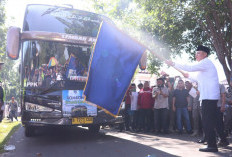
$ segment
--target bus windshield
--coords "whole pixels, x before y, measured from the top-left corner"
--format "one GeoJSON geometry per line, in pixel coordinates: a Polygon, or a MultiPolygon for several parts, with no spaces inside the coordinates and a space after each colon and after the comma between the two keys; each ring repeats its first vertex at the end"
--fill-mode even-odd
{"type": "Polygon", "coordinates": [[[58,81],[74,81],[85,82],[87,78],[88,66],[91,53],[91,46],[81,45],[74,45],[55,42],[47,41],[24,41],[23,46],[23,64],[22,68],[23,72],[24,84],[25,87],[48,87],[57,82],[58,81]]]}
{"type": "Polygon", "coordinates": [[[100,24],[102,21],[102,16],[89,12],[62,7],[53,6],[45,5],[28,5],[25,14],[23,29],[23,31],[38,31],[53,32],[57,32],[67,34],[72,34],[84,36],[96,37],[97,35],[100,24]]]}

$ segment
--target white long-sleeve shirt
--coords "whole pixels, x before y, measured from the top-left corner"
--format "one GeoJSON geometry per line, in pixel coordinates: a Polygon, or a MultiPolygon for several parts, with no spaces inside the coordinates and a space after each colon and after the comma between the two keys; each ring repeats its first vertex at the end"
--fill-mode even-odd
{"type": "Polygon", "coordinates": [[[182,70],[190,72],[196,72],[196,75],[190,74],[189,75],[189,79],[191,79],[197,82],[198,82],[198,89],[200,92],[200,96],[199,100],[219,100],[220,98],[220,92],[219,81],[217,71],[212,61],[207,58],[206,58],[193,65],[184,65],[176,63],[175,63],[174,67],[175,67],[182,70]]]}

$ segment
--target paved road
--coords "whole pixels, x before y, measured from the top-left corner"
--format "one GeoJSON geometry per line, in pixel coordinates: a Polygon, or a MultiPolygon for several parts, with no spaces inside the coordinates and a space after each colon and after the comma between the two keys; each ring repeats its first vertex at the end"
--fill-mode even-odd
{"type": "Polygon", "coordinates": [[[198,138],[190,137],[186,134],[180,136],[176,134],[164,135],[156,136],[152,134],[140,134],[128,132],[124,132],[120,133],[115,130],[107,129],[101,130],[99,134],[95,135],[90,134],[87,130],[79,128],[51,129],[41,131],[39,135],[35,137],[27,138],[24,135],[24,129],[22,126],[12,137],[9,142],[8,145],[12,144],[16,146],[16,150],[0,154],[0,157],[174,157],[178,156],[189,157],[221,157],[223,156],[228,157],[232,157],[232,144],[224,149],[220,148],[220,152],[216,153],[209,153],[199,152],[198,150],[201,145],[194,142],[198,138]]]}

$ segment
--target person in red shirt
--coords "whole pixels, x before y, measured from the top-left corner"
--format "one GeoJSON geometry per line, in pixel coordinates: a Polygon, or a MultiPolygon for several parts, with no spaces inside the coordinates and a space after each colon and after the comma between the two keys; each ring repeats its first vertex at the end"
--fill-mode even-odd
{"type": "Polygon", "coordinates": [[[152,127],[151,118],[152,120],[152,110],[154,102],[153,98],[152,97],[152,90],[149,86],[149,82],[147,81],[145,81],[143,89],[139,92],[138,101],[138,106],[139,110],[140,118],[139,130],[137,131],[141,131],[141,128],[144,132],[151,131],[152,127]]]}
{"type": "Polygon", "coordinates": [[[131,111],[131,92],[133,91],[130,91],[136,87],[134,83],[132,84],[131,84],[128,90],[127,90],[125,102],[125,123],[126,131],[130,131],[131,121],[130,113],[131,111]]]}

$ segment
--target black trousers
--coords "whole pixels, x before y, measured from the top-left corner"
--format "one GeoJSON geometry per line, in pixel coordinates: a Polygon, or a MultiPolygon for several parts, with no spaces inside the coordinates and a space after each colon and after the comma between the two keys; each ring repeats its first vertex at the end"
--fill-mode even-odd
{"type": "Polygon", "coordinates": [[[217,107],[217,116],[216,125],[216,129],[217,133],[223,143],[224,142],[226,141],[226,135],[224,131],[224,126],[223,117],[223,113],[220,111],[221,107],[217,107]]]}
{"type": "Polygon", "coordinates": [[[169,112],[167,108],[163,108],[159,109],[154,109],[154,121],[155,125],[154,125],[156,130],[159,132],[162,130],[165,132],[169,131],[168,130],[168,112],[169,112]]]}
{"type": "Polygon", "coordinates": [[[202,120],[203,128],[205,135],[206,140],[208,144],[208,147],[217,147],[216,142],[216,136],[215,131],[216,127],[217,113],[217,101],[219,100],[202,100],[202,120]]]}
{"type": "Polygon", "coordinates": [[[2,122],[3,116],[3,112],[4,111],[0,110],[0,122],[2,122]]]}
{"type": "Polygon", "coordinates": [[[130,111],[131,104],[126,104],[125,107],[125,126],[127,130],[128,130],[131,125],[131,121],[129,113],[130,111]]]}
{"type": "Polygon", "coordinates": [[[132,118],[133,116],[132,121],[132,129],[135,130],[133,129],[138,129],[139,125],[139,111],[135,110],[137,111],[132,111],[133,113],[132,118]]]}
{"type": "Polygon", "coordinates": [[[148,131],[152,129],[152,122],[151,124],[152,120],[153,116],[152,118],[152,111],[153,113],[152,109],[139,109],[140,122],[138,123],[140,123],[139,126],[139,130],[142,129],[145,131],[148,131]]]}

